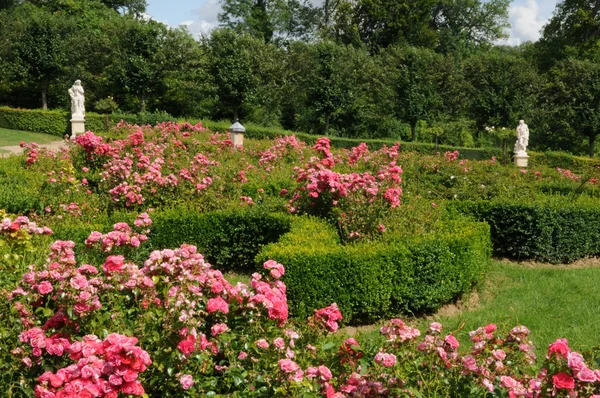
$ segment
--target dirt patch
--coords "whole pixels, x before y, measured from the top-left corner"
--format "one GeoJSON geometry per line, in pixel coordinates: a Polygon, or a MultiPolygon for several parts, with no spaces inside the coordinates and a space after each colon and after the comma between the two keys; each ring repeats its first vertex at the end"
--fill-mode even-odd
{"type": "Polygon", "coordinates": [[[427,317],[427,319],[431,318],[432,319],[440,317],[451,317],[455,316],[464,311],[472,310],[477,308],[479,304],[480,300],[480,293],[477,291],[475,291],[467,295],[466,295],[455,303],[445,305],[440,308],[437,313],[431,316],[427,317]]]}
{"type": "Polygon", "coordinates": [[[372,325],[352,326],[347,326],[341,329],[341,332],[345,335],[349,336],[350,337],[355,337],[363,333],[369,333],[379,329],[380,325],[378,324],[370,324],[372,325]]]}

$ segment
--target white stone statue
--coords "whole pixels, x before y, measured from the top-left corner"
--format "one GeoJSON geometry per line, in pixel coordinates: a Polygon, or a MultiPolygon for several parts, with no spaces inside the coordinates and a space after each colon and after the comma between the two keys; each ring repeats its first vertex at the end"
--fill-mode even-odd
{"type": "Polygon", "coordinates": [[[73,86],[68,90],[71,100],[73,118],[76,119],[76,117],[82,119],[85,115],[85,109],[84,104],[85,100],[84,95],[84,91],[80,80],[76,80],[73,86]]]}
{"type": "Polygon", "coordinates": [[[526,150],[528,145],[529,139],[529,130],[527,124],[525,124],[524,120],[520,120],[516,130],[517,130],[517,140],[515,144],[515,148],[514,150],[515,154],[526,154],[526,150]]]}

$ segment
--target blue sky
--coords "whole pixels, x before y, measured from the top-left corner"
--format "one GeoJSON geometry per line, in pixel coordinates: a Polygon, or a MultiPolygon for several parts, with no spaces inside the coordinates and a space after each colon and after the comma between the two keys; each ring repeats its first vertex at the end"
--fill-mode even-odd
{"type": "MultiPolygon", "coordinates": [[[[151,15],[153,19],[166,23],[172,26],[186,25],[192,34],[198,34],[209,31],[217,25],[217,16],[220,11],[219,0],[148,0],[147,13],[151,15]]],[[[514,0],[511,4],[509,13],[511,26],[509,38],[502,43],[515,45],[527,41],[536,41],[539,37],[539,31],[551,16],[558,0],[514,0]]]]}

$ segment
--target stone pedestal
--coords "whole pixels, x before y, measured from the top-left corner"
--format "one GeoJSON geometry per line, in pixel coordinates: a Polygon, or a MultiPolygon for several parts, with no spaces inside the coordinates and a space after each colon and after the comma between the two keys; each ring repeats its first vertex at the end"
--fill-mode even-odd
{"type": "Polygon", "coordinates": [[[529,157],[526,152],[519,152],[514,155],[514,164],[518,167],[528,167],[528,161],[529,157]]]}
{"type": "Polygon", "coordinates": [[[239,147],[243,148],[244,134],[245,133],[237,132],[231,132],[231,137],[234,147],[239,147]]]}
{"type": "Polygon", "coordinates": [[[71,138],[75,138],[77,135],[82,134],[85,132],[85,121],[83,117],[77,117],[77,115],[73,115],[71,122],[72,127],[71,132],[72,130],[71,138]]]}

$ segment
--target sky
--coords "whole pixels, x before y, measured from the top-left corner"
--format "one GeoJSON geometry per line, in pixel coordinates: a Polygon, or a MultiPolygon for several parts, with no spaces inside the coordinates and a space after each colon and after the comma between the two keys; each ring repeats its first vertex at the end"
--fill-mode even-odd
{"type": "MultiPolygon", "coordinates": [[[[174,26],[182,25],[187,26],[190,32],[195,35],[206,33],[218,25],[217,18],[220,11],[219,0],[148,0],[147,13],[155,20],[174,26]]],[[[515,0],[510,4],[509,19],[511,25],[509,38],[501,42],[501,44],[517,45],[527,41],[536,41],[540,36],[540,31],[551,16],[556,4],[560,0],[515,0]]]]}

